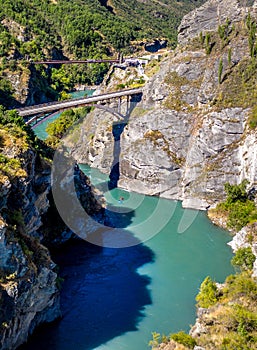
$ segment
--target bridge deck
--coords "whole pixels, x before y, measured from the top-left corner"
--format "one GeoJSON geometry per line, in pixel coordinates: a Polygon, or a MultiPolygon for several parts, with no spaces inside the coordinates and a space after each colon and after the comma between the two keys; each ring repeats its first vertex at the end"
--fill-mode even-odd
{"type": "Polygon", "coordinates": [[[31,61],[30,63],[35,65],[40,64],[54,65],[61,64],[76,64],[99,63],[119,63],[119,59],[114,59],[110,60],[106,59],[90,59],[86,60],[55,60],[37,61],[31,61]]]}
{"type": "Polygon", "coordinates": [[[69,108],[76,107],[106,100],[124,96],[129,96],[143,93],[142,92],[142,88],[136,88],[134,89],[128,89],[115,92],[107,93],[88,97],[62,101],[54,102],[25,107],[23,108],[17,109],[18,114],[23,117],[35,115],[42,113],[46,113],[69,108]]]}

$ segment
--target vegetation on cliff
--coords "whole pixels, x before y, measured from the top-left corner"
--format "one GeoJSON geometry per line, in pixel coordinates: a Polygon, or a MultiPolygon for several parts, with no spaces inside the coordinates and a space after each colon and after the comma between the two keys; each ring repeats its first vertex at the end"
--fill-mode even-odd
{"type": "Polygon", "coordinates": [[[225,201],[217,205],[216,209],[212,210],[211,216],[222,216],[224,222],[231,228],[238,231],[243,227],[247,225],[252,227],[250,236],[247,239],[249,243],[247,245],[237,249],[234,256],[231,261],[232,265],[236,268],[236,274],[227,277],[224,285],[219,286],[208,276],[201,285],[199,293],[196,298],[198,308],[205,308],[205,312],[199,312],[197,322],[201,324],[202,331],[198,332],[195,325],[191,331],[194,335],[198,345],[203,346],[206,350],[215,348],[224,350],[241,349],[255,349],[257,340],[257,280],[253,270],[256,257],[250,244],[256,241],[257,235],[255,224],[257,220],[257,209],[254,201],[255,197],[253,191],[247,192],[247,182],[245,179],[241,184],[237,185],[226,184],[225,189],[227,196],[225,201]]]}
{"type": "Polygon", "coordinates": [[[30,128],[26,126],[23,119],[14,111],[9,111],[1,107],[0,112],[0,190],[1,194],[0,209],[1,256],[0,273],[0,349],[15,348],[26,340],[28,332],[35,314],[38,313],[35,325],[41,322],[40,318],[44,319],[44,309],[49,308],[49,320],[52,320],[59,315],[57,288],[55,284],[56,274],[53,270],[54,265],[50,257],[49,251],[40,242],[37,230],[41,224],[40,216],[47,208],[47,200],[46,196],[50,188],[47,177],[50,173],[50,166],[48,162],[39,156],[35,149],[40,146],[30,128]],[[28,319],[27,314],[33,315],[28,319]],[[44,171],[44,178],[40,175],[44,171]]]}
{"type": "MultiPolygon", "coordinates": [[[[8,97],[9,102],[3,97],[0,102],[7,106],[11,101],[15,105],[15,99],[21,100],[20,93],[17,88],[17,82],[12,77],[14,73],[21,78],[21,87],[29,83],[35,90],[36,86],[46,98],[54,98],[62,89],[69,90],[76,84],[95,84],[101,81],[108,68],[106,64],[88,65],[78,65],[58,67],[48,70],[41,66],[29,67],[29,62],[25,62],[27,57],[33,60],[50,58],[55,59],[73,58],[80,59],[94,58],[96,59],[117,56],[117,52],[122,50],[128,53],[143,45],[145,41],[160,38],[168,40],[171,46],[176,43],[176,29],[183,15],[194,7],[201,4],[203,0],[193,2],[184,0],[178,4],[175,0],[169,0],[162,3],[149,1],[112,1],[112,6],[103,6],[101,1],[95,0],[86,0],[82,2],[78,0],[42,1],[35,0],[28,2],[24,0],[18,0],[14,2],[3,0],[1,4],[0,15],[0,95],[8,97]],[[134,40],[134,46],[130,43],[134,40]],[[32,80],[30,70],[33,74],[32,80]]],[[[41,99],[37,94],[36,98],[41,99]]]]}
{"type": "MultiPolygon", "coordinates": [[[[251,270],[246,270],[234,275],[228,276],[224,284],[219,290],[216,286],[216,301],[209,303],[208,308],[199,316],[198,320],[201,324],[204,331],[198,334],[195,338],[198,345],[202,346],[206,349],[224,349],[228,350],[237,349],[255,349],[257,338],[257,284],[255,279],[251,277],[251,270]]],[[[214,282],[205,280],[201,287],[199,295],[202,298],[208,298],[208,291],[202,286],[205,284],[215,284],[214,282]]],[[[201,300],[198,305],[201,307],[201,300]]]]}
{"type": "Polygon", "coordinates": [[[65,134],[72,126],[73,124],[81,118],[84,118],[90,110],[92,108],[88,107],[81,107],[75,109],[67,110],[61,113],[60,117],[59,117],[54,121],[48,124],[46,130],[47,134],[49,135],[45,141],[47,145],[53,148],[57,147],[61,139],[65,134]]]}
{"type": "Polygon", "coordinates": [[[202,347],[206,350],[210,350],[214,349],[221,350],[231,350],[235,349],[239,350],[252,349],[256,349],[257,335],[257,282],[255,277],[252,277],[252,270],[255,257],[252,253],[251,248],[241,248],[236,254],[232,261],[234,265],[240,268],[237,274],[228,276],[223,285],[217,285],[209,276],[202,282],[199,293],[196,298],[198,308],[198,316],[195,327],[193,326],[189,335],[182,332],[161,337],[159,333],[153,333],[153,338],[149,343],[154,349],[158,349],[159,341],[171,345],[166,350],[175,349],[181,349],[178,344],[183,344],[183,349],[193,349],[195,345],[202,347]]]}
{"type": "Polygon", "coordinates": [[[224,221],[229,229],[233,229],[235,231],[239,231],[243,227],[249,224],[252,224],[257,221],[257,209],[254,201],[255,197],[253,193],[248,193],[247,188],[248,180],[244,180],[238,185],[232,185],[228,183],[225,184],[226,200],[218,204],[215,209],[211,209],[209,212],[210,217],[216,218],[223,218],[224,221]]]}
{"type": "MultiPolygon", "coordinates": [[[[218,111],[227,108],[239,107],[246,108],[250,108],[248,125],[253,129],[257,126],[256,107],[257,93],[256,89],[257,79],[257,51],[256,28],[256,21],[249,13],[248,17],[243,22],[231,22],[228,18],[224,25],[219,25],[218,30],[200,32],[199,36],[192,39],[184,46],[180,49],[188,53],[184,58],[185,62],[190,62],[191,58],[190,53],[197,52],[204,50],[206,57],[206,71],[209,65],[216,67],[216,76],[213,76],[212,97],[208,102],[213,110],[218,111]]],[[[197,80],[189,79],[188,81],[185,76],[177,73],[179,72],[171,72],[166,77],[165,82],[170,88],[170,94],[164,103],[164,107],[180,111],[181,109],[189,111],[197,111],[199,106],[193,106],[186,103],[184,96],[186,89],[199,89],[204,80],[204,76],[197,80]]]]}
{"type": "MultiPolygon", "coordinates": [[[[237,274],[228,276],[223,286],[219,286],[208,276],[201,285],[199,293],[196,298],[198,308],[203,308],[207,311],[199,313],[198,319],[204,331],[196,333],[193,326],[192,332],[196,335],[197,344],[207,349],[224,349],[228,350],[237,349],[255,349],[257,338],[257,282],[256,277],[253,277],[253,268],[256,257],[253,253],[251,246],[248,246],[237,249],[231,262],[237,270],[237,274]]],[[[257,210],[254,200],[254,196],[251,192],[247,192],[247,181],[245,180],[238,185],[225,184],[225,190],[227,195],[225,201],[217,205],[216,209],[212,210],[211,216],[221,215],[228,227],[233,229],[238,230],[248,224],[252,224],[257,221],[257,210]]],[[[252,229],[252,241],[256,239],[257,232],[252,229]]]]}
{"type": "Polygon", "coordinates": [[[22,166],[22,160],[16,155],[24,152],[28,149],[30,143],[30,139],[27,132],[27,128],[22,117],[19,117],[15,111],[8,111],[0,106],[0,181],[3,185],[8,178],[10,180],[16,177],[22,177],[26,176],[26,172],[22,166]]]}

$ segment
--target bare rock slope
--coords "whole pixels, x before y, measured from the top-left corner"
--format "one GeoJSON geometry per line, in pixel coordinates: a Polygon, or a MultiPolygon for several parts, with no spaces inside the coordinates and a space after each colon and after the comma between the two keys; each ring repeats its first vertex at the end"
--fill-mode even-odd
{"type": "MultiPolygon", "coordinates": [[[[210,0],[184,18],[180,27],[180,46],[161,62],[158,72],[151,77],[144,87],[142,100],[133,110],[124,120],[119,120],[109,113],[95,112],[85,121],[81,138],[73,152],[79,161],[85,162],[109,174],[114,163],[119,163],[119,186],[130,190],[163,197],[182,200],[184,207],[204,209],[213,205],[224,197],[224,182],[237,183],[246,177],[252,187],[257,183],[256,155],[257,151],[256,140],[256,128],[250,122],[254,115],[253,109],[256,102],[256,65],[251,57],[249,47],[249,30],[245,16],[250,12],[252,22],[256,21],[256,0],[253,7],[244,7],[240,1],[224,1],[210,0]],[[113,136],[113,125],[119,123],[128,123],[118,141],[113,136]],[[115,153],[115,144],[119,152],[119,159],[115,153]],[[222,20],[217,22],[217,13],[222,20]]],[[[117,68],[105,87],[111,89],[126,78],[124,74],[117,68]]]]}

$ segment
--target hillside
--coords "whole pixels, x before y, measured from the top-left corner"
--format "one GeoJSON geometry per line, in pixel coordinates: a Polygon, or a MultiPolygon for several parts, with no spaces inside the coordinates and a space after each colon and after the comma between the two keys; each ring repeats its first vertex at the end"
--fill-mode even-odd
{"type": "Polygon", "coordinates": [[[25,0],[18,0],[14,2],[3,0],[1,4],[0,15],[0,87],[1,94],[0,103],[6,106],[22,103],[31,104],[49,99],[55,99],[60,91],[72,89],[75,84],[94,84],[100,82],[107,70],[106,64],[97,65],[60,67],[60,69],[47,70],[42,67],[31,67],[24,59],[29,58],[33,60],[48,58],[58,59],[67,58],[105,58],[109,56],[117,56],[118,51],[129,53],[142,47],[143,43],[158,38],[165,38],[171,46],[176,44],[176,30],[182,16],[192,8],[201,4],[201,0],[192,2],[186,0],[179,2],[172,0],[164,2],[154,1],[112,1],[109,6],[107,1],[89,0],[74,0],[42,1],[34,0],[29,2],[25,0]],[[131,41],[138,44],[132,46],[131,41]]]}
{"type": "MultiPolygon", "coordinates": [[[[209,30],[202,31],[202,23],[206,24],[206,14],[209,10],[207,4],[212,8],[217,1],[208,1],[198,12],[199,16],[195,20],[192,15],[186,16],[180,27],[179,38],[183,38],[183,43],[154,67],[156,73],[149,77],[143,91],[143,99],[130,115],[128,123],[121,137],[120,177],[119,185],[129,190],[142,192],[151,195],[159,195],[166,198],[182,200],[185,207],[206,209],[224,198],[224,183],[238,183],[245,178],[249,181],[249,186],[257,185],[256,160],[256,75],[257,77],[255,22],[256,10],[251,10],[251,17],[243,22],[244,8],[235,0],[231,6],[227,7],[220,26],[217,19],[209,25],[209,30]],[[189,33],[186,40],[186,32],[192,23],[198,23],[198,31],[192,39],[189,33]],[[229,13],[238,20],[225,20],[229,13]]],[[[115,118],[107,114],[101,116],[94,114],[87,122],[84,131],[96,135],[85,143],[85,138],[75,152],[79,161],[84,161],[108,173],[113,161],[113,153],[110,144],[113,140],[109,131],[115,118]]],[[[139,78],[131,69],[125,72],[117,68],[102,90],[112,90],[120,86],[121,81],[125,87],[139,78]]],[[[150,69],[152,62],[146,70],[150,69]]]]}

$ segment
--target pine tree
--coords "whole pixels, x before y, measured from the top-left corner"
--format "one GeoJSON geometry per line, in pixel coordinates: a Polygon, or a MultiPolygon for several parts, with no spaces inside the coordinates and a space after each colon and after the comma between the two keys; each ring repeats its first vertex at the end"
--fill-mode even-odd
{"type": "Polygon", "coordinates": [[[222,81],[223,66],[223,59],[221,58],[219,62],[218,75],[218,81],[220,85],[222,81]]]}

